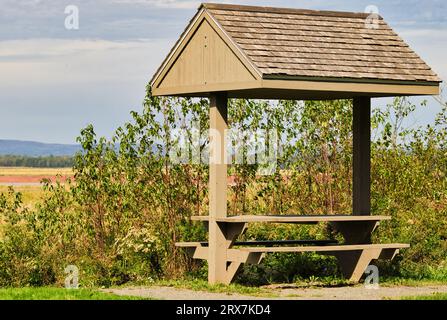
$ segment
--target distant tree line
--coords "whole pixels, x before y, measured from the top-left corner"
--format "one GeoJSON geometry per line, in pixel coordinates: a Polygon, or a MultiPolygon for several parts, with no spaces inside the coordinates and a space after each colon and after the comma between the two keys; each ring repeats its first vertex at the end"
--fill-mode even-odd
{"type": "Polygon", "coordinates": [[[16,155],[0,155],[0,166],[7,167],[30,167],[47,168],[51,168],[72,167],[73,163],[73,157],[69,156],[42,156],[36,157],[16,155]]]}

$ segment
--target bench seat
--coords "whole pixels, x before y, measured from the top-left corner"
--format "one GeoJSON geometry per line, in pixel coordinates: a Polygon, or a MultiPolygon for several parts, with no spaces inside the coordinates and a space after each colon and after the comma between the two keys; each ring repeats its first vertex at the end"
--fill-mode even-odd
{"type": "Polygon", "coordinates": [[[259,253],[278,252],[324,252],[347,251],[353,251],[369,249],[399,249],[408,248],[409,244],[392,243],[390,244],[372,244],[350,245],[337,245],[315,246],[300,246],[278,247],[243,247],[237,248],[240,250],[250,252],[261,252],[259,253]]]}
{"type": "MultiPolygon", "coordinates": [[[[234,247],[226,249],[226,258],[231,267],[227,271],[227,282],[230,282],[239,267],[242,263],[259,264],[266,253],[293,253],[316,252],[325,255],[331,255],[336,257],[339,262],[341,271],[346,278],[353,282],[358,282],[371,261],[377,259],[393,259],[400,249],[409,248],[408,244],[395,243],[385,244],[338,244],[316,245],[286,246],[273,246],[274,245],[283,245],[285,241],[270,241],[271,246],[239,246],[234,242],[234,247]]],[[[178,242],[175,246],[186,248],[193,259],[202,259],[206,260],[209,258],[210,250],[207,242],[178,242]]],[[[254,243],[259,243],[262,241],[251,241],[254,243]]]]}

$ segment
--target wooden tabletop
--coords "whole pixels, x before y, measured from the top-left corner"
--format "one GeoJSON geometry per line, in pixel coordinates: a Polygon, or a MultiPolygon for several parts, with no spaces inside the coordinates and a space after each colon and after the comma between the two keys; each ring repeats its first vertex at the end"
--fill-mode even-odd
{"type": "MultiPolygon", "coordinates": [[[[219,222],[231,222],[238,223],[259,222],[282,223],[307,223],[330,222],[341,222],[376,221],[390,220],[391,216],[364,215],[366,216],[354,215],[240,215],[238,216],[231,216],[215,219],[219,222]]],[[[209,221],[209,215],[204,215],[202,216],[192,216],[190,220],[197,221],[209,221]]]]}

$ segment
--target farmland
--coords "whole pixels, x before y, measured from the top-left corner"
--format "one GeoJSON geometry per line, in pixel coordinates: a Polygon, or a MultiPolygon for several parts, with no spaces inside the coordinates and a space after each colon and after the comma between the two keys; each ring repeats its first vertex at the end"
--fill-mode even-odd
{"type": "Polygon", "coordinates": [[[71,168],[40,168],[18,167],[0,167],[0,184],[4,185],[22,183],[39,183],[41,179],[47,178],[53,180],[55,179],[57,175],[61,175],[63,177],[67,177],[72,175],[73,173],[71,168]]]}
{"type": "Polygon", "coordinates": [[[55,175],[59,174],[64,175],[72,175],[72,168],[42,168],[20,167],[0,167],[0,176],[25,176],[48,175],[55,175]]]}
{"type": "Polygon", "coordinates": [[[56,181],[57,176],[60,175],[63,182],[67,177],[71,177],[73,173],[71,168],[40,168],[18,167],[0,167],[0,193],[7,192],[9,186],[13,186],[15,191],[20,192],[23,197],[24,205],[31,207],[37,202],[42,195],[43,191],[41,187],[41,181],[44,179],[49,179],[52,181],[56,181]]]}

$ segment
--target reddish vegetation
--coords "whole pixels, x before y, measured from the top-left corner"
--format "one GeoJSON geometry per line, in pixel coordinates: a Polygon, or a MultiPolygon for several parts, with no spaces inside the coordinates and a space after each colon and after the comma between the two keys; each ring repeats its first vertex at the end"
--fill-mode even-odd
{"type": "MultiPolygon", "coordinates": [[[[0,183],[4,184],[7,183],[39,183],[44,179],[49,179],[53,182],[57,181],[57,176],[39,175],[3,175],[5,176],[0,176],[0,183]]],[[[60,181],[64,182],[66,179],[70,177],[71,176],[60,176],[60,181]]]]}

